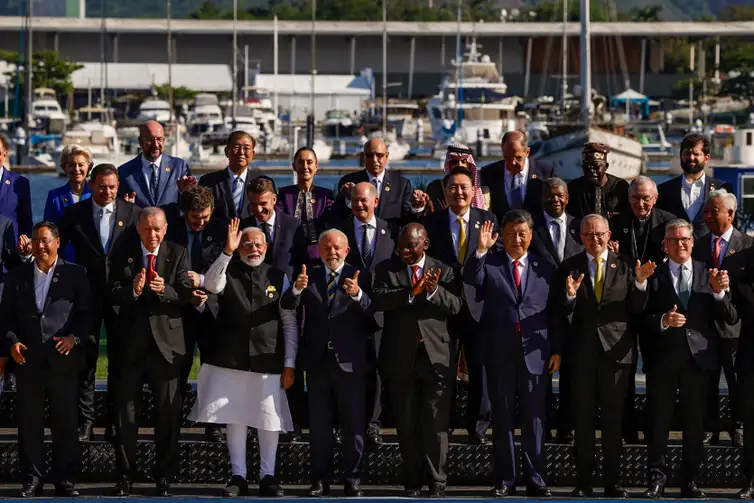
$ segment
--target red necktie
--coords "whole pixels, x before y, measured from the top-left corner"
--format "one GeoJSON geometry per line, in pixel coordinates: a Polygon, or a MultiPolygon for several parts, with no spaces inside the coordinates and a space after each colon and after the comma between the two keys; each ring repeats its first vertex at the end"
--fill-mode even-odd
{"type": "MultiPolygon", "coordinates": [[[[513,275],[514,281],[517,291],[517,297],[520,298],[521,296],[521,279],[520,272],[518,267],[520,263],[518,260],[513,260],[513,275]]],[[[516,325],[516,332],[520,334],[520,319],[516,325]]]]}
{"type": "MultiPolygon", "coordinates": [[[[418,265],[414,265],[410,267],[412,271],[411,278],[411,283],[414,287],[421,279],[420,275],[419,270],[420,269],[418,265]]],[[[421,333],[421,329],[417,326],[417,341],[422,343],[423,339],[421,333]]]]}
{"type": "Polygon", "coordinates": [[[148,254],[150,255],[147,255],[148,262],[147,273],[147,283],[149,283],[154,279],[155,273],[155,262],[156,256],[152,254],[148,254]]]}
{"type": "Polygon", "coordinates": [[[721,259],[720,255],[721,251],[721,240],[723,239],[719,236],[714,238],[713,262],[715,268],[720,267],[721,263],[721,259]]]}

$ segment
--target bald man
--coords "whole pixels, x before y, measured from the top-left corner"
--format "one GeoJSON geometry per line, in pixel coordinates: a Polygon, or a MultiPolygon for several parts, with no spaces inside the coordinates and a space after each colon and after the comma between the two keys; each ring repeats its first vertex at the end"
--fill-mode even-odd
{"type": "Polygon", "coordinates": [[[527,135],[520,131],[510,131],[503,136],[502,143],[503,159],[483,167],[480,173],[481,185],[489,187],[491,200],[490,209],[497,217],[498,221],[502,221],[505,214],[512,209],[524,209],[532,215],[540,215],[543,210],[541,196],[544,184],[547,179],[558,176],[554,166],[529,157],[530,151],[527,135]]]}
{"type": "Polygon", "coordinates": [[[152,206],[163,208],[169,220],[180,216],[180,194],[197,184],[197,179],[191,175],[190,168],[185,160],[164,153],[166,138],[164,129],[158,122],[151,120],[140,126],[139,143],[142,152],[131,160],[119,167],[119,197],[124,197],[141,208],[152,206]]]}
{"type": "Polygon", "coordinates": [[[336,202],[336,210],[342,219],[346,219],[351,213],[351,189],[359,182],[369,182],[378,190],[378,205],[375,212],[376,216],[397,226],[413,221],[424,211],[429,198],[422,190],[412,190],[410,181],[396,172],[387,170],[389,155],[387,147],[381,139],[375,138],[365,143],[363,151],[365,169],[345,175],[338,181],[338,194],[336,202]]]}

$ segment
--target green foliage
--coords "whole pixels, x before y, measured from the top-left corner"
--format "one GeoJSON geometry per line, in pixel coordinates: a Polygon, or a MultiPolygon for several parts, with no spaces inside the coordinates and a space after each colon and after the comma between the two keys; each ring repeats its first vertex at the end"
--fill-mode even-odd
{"type": "MultiPolygon", "coordinates": [[[[43,87],[53,89],[58,96],[66,95],[73,90],[71,76],[73,72],[83,67],[83,65],[61,57],[57,51],[35,51],[32,60],[33,67],[32,88],[43,87]]],[[[21,89],[23,93],[25,74],[25,58],[21,59],[20,80],[16,67],[19,56],[17,52],[0,50],[0,59],[15,66],[5,74],[10,78],[11,89],[10,94],[15,93],[16,82],[20,82],[21,89]]]]}
{"type": "MultiPolygon", "coordinates": [[[[173,96],[175,101],[192,99],[200,91],[191,90],[185,87],[173,87],[173,96]]],[[[164,84],[154,87],[155,91],[160,98],[167,100],[169,99],[169,91],[170,89],[168,83],[164,83],[164,84]]]]}
{"type": "Polygon", "coordinates": [[[754,104],[754,66],[746,71],[744,71],[739,74],[729,78],[722,83],[722,94],[727,95],[736,100],[747,102],[751,108],[754,104]]]}

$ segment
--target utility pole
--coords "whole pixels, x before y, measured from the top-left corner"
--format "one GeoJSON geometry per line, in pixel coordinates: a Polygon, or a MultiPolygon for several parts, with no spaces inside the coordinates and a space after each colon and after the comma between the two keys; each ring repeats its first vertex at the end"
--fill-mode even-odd
{"type": "MultiPolygon", "coordinates": [[[[26,128],[28,133],[29,126],[32,116],[33,88],[33,55],[32,57],[33,29],[32,23],[33,15],[33,4],[32,0],[27,0],[27,52],[25,66],[26,108],[26,128]]],[[[30,137],[27,133],[26,151],[27,155],[30,154],[31,146],[30,137]]],[[[21,159],[17,159],[17,164],[21,163],[21,159]]]]}

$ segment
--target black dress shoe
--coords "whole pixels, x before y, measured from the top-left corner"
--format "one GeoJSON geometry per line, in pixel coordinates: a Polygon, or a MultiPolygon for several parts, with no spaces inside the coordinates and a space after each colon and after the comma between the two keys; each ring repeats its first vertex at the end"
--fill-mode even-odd
{"type": "Polygon", "coordinates": [[[156,484],[155,493],[157,497],[165,498],[173,496],[172,489],[170,484],[167,480],[163,479],[159,479],[156,484]]]}
{"type": "Polygon", "coordinates": [[[652,499],[656,499],[663,498],[665,489],[663,485],[659,483],[655,482],[642,494],[644,498],[652,499]]]}
{"type": "Polygon", "coordinates": [[[578,486],[572,491],[571,496],[577,498],[589,498],[593,497],[594,493],[593,488],[589,486],[578,486]]]}
{"type": "Polygon", "coordinates": [[[20,498],[30,498],[34,497],[41,496],[43,491],[43,483],[40,481],[29,483],[25,483],[20,493],[20,498]]]}
{"type": "Polygon", "coordinates": [[[339,430],[335,430],[333,434],[333,439],[334,443],[338,444],[342,444],[342,438],[341,431],[339,430]]]}
{"type": "Polygon", "coordinates": [[[479,435],[473,435],[469,437],[469,442],[468,440],[469,445],[482,445],[482,446],[486,445],[490,442],[489,441],[486,436],[487,435],[481,434],[479,435]]]}
{"type": "Polygon", "coordinates": [[[516,495],[516,490],[515,486],[510,486],[503,485],[499,486],[496,486],[490,491],[489,496],[496,498],[501,498],[516,495]]]}
{"type": "Polygon", "coordinates": [[[548,487],[544,486],[530,486],[526,488],[526,497],[547,498],[552,497],[552,493],[548,487]]]}
{"type": "Polygon", "coordinates": [[[349,482],[346,482],[344,487],[345,497],[363,497],[364,493],[358,484],[353,484],[349,482]]]}
{"type": "Polygon", "coordinates": [[[429,489],[428,496],[431,498],[446,498],[446,488],[445,484],[433,483],[429,489]]]}
{"type": "Polygon", "coordinates": [[[284,497],[284,492],[274,477],[270,475],[266,475],[259,483],[259,496],[264,497],[284,497]]]}
{"type": "Polygon", "coordinates": [[[55,485],[54,497],[72,498],[76,498],[80,496],[80,493],[76,490],[72,484],[66,485],[55,485]]]}
{"type": "Polygon", "coordinates": [[[746,500],[750,500],[754,499],[754,483],[750,483],[750,484],[735,495],[736,499],[746,500]]]}
{"type": "Polygon", "coordinates": [[[730,436],[731,436],[732,446],[735,447],[743,447],[744,440],[743,435],[743,430],[739,429],[736,429],[736,430],[732,432],[730,436]]]}
{"type": "Polygon", "coordinates": [[[112,495],[116,497],[127,497],[131,496],[132,490],[132,484],[128,481],[122,481],[113,488],[112,495]]]}
{"type": "Polygon", "coordinates": [[[686,485],[681,488],[681,497],[688,499],[702,499],[707,498],[706,494],[698,488],[696,484],[692,482],[692,483],[686,485]]]}
{"type": "Polygon", "coordinates": [[[92,423],[86,422],[79,428],[78,433],[78,438],[80,442],[84,442],[91,441],[92,437],[92,423]]]}
{"type": "Polygon", "coordinates": [[[626,490],[620,485],[609,485],[605,487],[604,494],[604,498],[620,499],[624,499],[628,498],[628,494],[626,490]]]}
{"type": "Polygon", "coordinates": [[[115,426],[113,425],[108,425],[105,430],[104,437],[105,441],[115,443],[117,439],[117,435],[115,426]]]}
{"type": "Polygon", "coordinates": [[[574,443],[574,434],[573,430],[558,430],[556,437],[556,442],[559,444],[570,445],[574,443]]]}
{"type": "Polygon", "coordinates": [[[329,495],[330,491],[330,485],[326,484],[321,481],[316,481],[312,483],[312,484],[308,492],[309,496],[314,497],[318,497],[325,496],[329,495]]]}
{"type": "Polygon", "coordinates": [[[233,475],[223,490],[223,496],[228,497],[246,496],[248,493],[248,484],[247,480],[239,475],[233,475]]]}
{"type": "Polygon", "coordinates": [[[383,439],[378,429],[374,428],[367,430],[366,435],[368,442],[373,445],[378,446],[383,445],[383,439]]]}
{"type": "Polygon", "coordinates": [[[419,498],[421,495],[421,490],[419,489],[408,489],[408,488],[404,490],[404,497],[411,498],[419,498]]]}
{"type": "Polygon", "coordinates": [[[217,426],[209,426],[205,428],[205,439],[207,442],[220,443],[224,442],[225,439],[222,432],[221,428],[217,426]]]}

